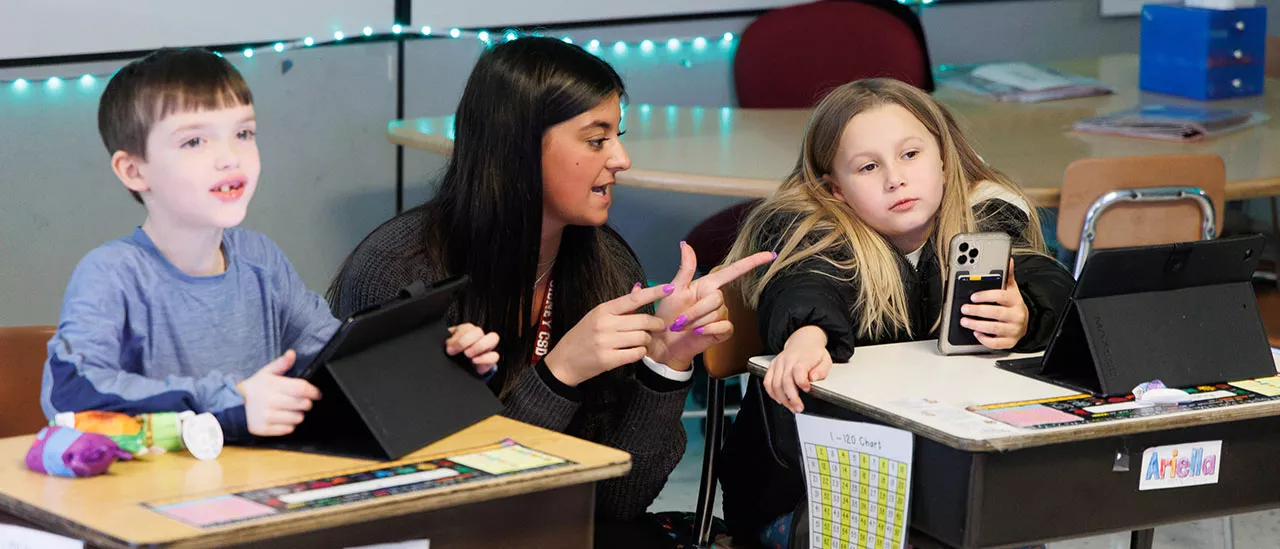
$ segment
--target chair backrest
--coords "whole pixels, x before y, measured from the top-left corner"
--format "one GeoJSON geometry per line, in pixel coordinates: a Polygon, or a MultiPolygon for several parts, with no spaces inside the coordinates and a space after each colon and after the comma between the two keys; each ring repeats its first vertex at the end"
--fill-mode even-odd
{"type": "Polygon", "coordinates": [[[1280,78],[1280,36],[1269,36],[1267,39],[1265,57],[1265,75],[1272,78],[1280,78]]]}
{"type": "Polygon", "coordinates": [[[763,354],[764,348],[759,332],[758,322],[755,311],[751,309],[737,290],[733,288],[726,288],[723,292],[729,319],[734,327],[734,334],[730,339],[706,350],[703,354],[703,361],[709,375],[717,379],[723,379],[747,372],[747,366],[749,358],[763,354]]]}
{"type": "Polygon", "coordinates": [[[810,108],[830,89],[857,79],[875,77],[892,77],[928,91],[934,91],[932,71],[923,31],[918,17],[912,9],[893,0],[822,0],[815,2],[782,8],[762,14],[744,30],[735,54],[734,77],[739,106],[750,108],[810,108]]]}
{"type": "Polygon", "coordinates": [[[40,406],[40,396],[43,365],[47,356],[47,344],[56,331],[54,326],[21,326],[17,327],[0,327],[0,438],[35,433],[48,422],[40,406]]]}
{"type": "MultiPolygon", "coordinates": [[[[1158,187],[1192,187],[1202,189],[1212,201],[1215,215],[1215,232],[1221,233],[1225,195],[1225,167],[1221,157],[1209,154],[1080,159],[1070,164],[1065,171],[1057,223],[1057,236],[1060,243],[1069,250],[1079,250],[1086,213],[1096,200],[1111,191],[1123,189],[1146,189],[1158,187]]],[[[1141,203],[1133,202],[1119,203],[1106,209],[1097,222],[1093,249],[1163,244],[1200,240],[1202,236],[1200,205],[1190,200],[1141,203]]]]}
{"type": "Polygon", "coordinates": [[[686,243],[695,250],[697,255],[699,272],[708,273],[722,263],[736,240],[745,221],[755,207],[762,203],[763,199],[755,199],[733,205],[718,212],[698,223],[685,237],[686,243]]]}

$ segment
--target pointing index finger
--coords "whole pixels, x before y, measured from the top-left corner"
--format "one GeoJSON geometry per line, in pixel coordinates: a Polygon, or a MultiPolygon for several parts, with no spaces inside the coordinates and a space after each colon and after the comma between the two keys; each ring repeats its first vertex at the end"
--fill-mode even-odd
{"type": "Polygon", "coordinates": [[[718,289],[754,269],[767,264],[776,258],[776,252],[759,252],[735,262],[719,270],[700,278],[697,282],[700,292],[718,289]]]}

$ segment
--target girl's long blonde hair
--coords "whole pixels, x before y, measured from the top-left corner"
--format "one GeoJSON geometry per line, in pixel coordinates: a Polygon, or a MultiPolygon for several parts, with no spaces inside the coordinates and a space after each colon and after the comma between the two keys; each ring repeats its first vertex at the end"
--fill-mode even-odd
{"type": "Polygon", "coordinates": [[[854,81],[834,89],[816,106],[806,131],[801,153],[795,168],[776,191],[751,213],[725,261],[726,265],[760,250],[773,250],[779,255],[762,274],[757,270],[741,277],[734,288],[755,308],[764,287],[780,273],[810,258],[822,259],[850,276],[842,280],[857,280],[857,297],[852,309],[858,312],[857,337],[875,339],[897,333],[912,336],[905,291],[899,268],[898,252],[889,241],[859,219],[847,204],[834,196],[824,176],[832,173],[843,130],[854,116],[883,105],[900,105],[923,124],[938,142],[943,168],[943,195],[930,237],[945,274],[948,258],[948,243],[955,234],[974,231],[979,224],[972,211],[969,197],[978,183],[988,180],[1018,197],[1027,205],[1029,221],[1023,239],[1015,239],[1015,253],[1046,253],[1037,213],[1020,188],[1007,176],[986,164],[977,154],[950,112],[925,92],[897,80],[878,78],[854,81]]]}

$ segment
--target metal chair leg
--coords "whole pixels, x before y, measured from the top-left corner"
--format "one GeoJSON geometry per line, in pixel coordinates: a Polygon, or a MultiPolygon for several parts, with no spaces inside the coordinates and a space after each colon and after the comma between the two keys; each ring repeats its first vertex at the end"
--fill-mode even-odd
{"type": "Polygon", "coordinates": [[[1234,537],[1233,516],[1228,516],[1223,518],[1223,529],[1224,549],[1234,549],[1234,537]]]}
{"type": "Polygon", "coordinates": [[[1130,549],[1152,549],[1154,538],[1154,529],[1146,529],[1144,530],[1132,531],[1130,539],[1130,549]]]}
{"type": "Polygon", "coordinates": [[[1277,289],[1280,289],[1280,212],[1278,209],[1277,198],[1273,196],[1269,200],[1270,204],[1272,232],[1271,236],[1273,248],[1272,253],[1277,277],[1275,283],[1277,289]]]}
{"type": "Polygon", "coordinates": [[[710,379],[708,385],[707,411],[702,470],[695,511],[695,540],[699,547],[708,547],[711,542],[710,537],[713,520],[716,485],[715,462],[723,439],[725,382],[720,379],[710,379]]]}

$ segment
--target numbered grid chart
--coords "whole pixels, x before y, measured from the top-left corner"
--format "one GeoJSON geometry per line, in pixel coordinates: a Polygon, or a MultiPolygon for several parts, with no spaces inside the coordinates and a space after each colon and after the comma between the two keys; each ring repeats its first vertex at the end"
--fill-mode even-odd
{"type": "Polygon", "coordinates": [[[809,487],[811,547],[826,549],[898,549],[904,547],[909,471],[908,463],[860,452],[805,442],[804,455],[809,487]]]}

